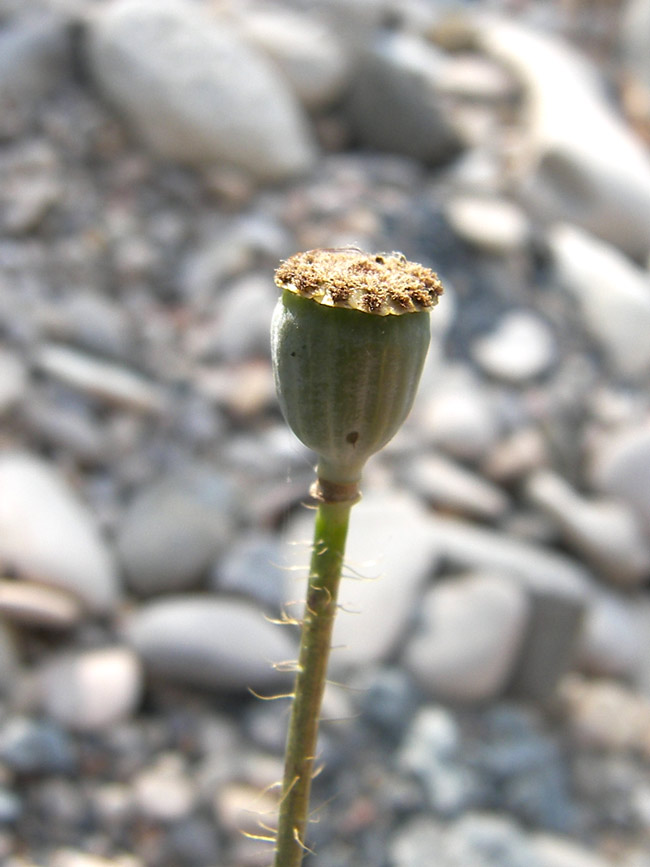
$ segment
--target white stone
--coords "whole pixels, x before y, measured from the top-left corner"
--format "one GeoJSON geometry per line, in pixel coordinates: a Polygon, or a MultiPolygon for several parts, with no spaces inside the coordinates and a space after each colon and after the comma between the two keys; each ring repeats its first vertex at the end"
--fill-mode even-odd
{"type": "Polygon", "coordinates": [[[92,21],[88,48],[92,70],[102,91],[125,115],[144,141],[161,157],[192,164],[206,165],[223,164],[241,168],[262,181],[277,181],[307,170],[315,160],[315,151],[300,108],[272,63],[243,41],[226,20],[211,15],[188,0],[121,0],[101,8],[92,21]]]}
{"type": "Polygon", "coordinates": [[[16,570],[20,576],[56,586],[73,593],[93,611],[107,611],[113,607],[119,597],[119,588],[113,560],[88,511],[48,463],[27,454],[8,453],[0,457],[0,561],[16,570]]]}
{"type": "Polygon", "coordinates": [[[513,669],[528,620],[528,603],[525,591],[513,581],[497,575],[471,574],[450,579],[429,590],[421,602],[419,626],[409,641],[404,654],[405,665],[426,692],[440,700],[472,702],[497,698],[513,669]]]}
{"type": "Polygon", "coordinates": [[[168,823],[182,820],[191,813],[197,798],[197,790],[190,777],[187,773],[179,756],[170,754],[161,756],[154,765],[137,774],[133,781],[135,807],[144,818],[153,821],[168,823]]]}
{"type": "Polygon", "coordinates": [[[557,349],[554,337],[548,325],[536,315],[523,311],[515,311],[505,315],[490,333],[475,340],[471,348],[472,356],[482,369],[491,376],[512,383],[524,383],[547,372],[554,362],[557,349]]]}
{"type": "Polygon", "coordinates": [[[459,236],[471,244],[493,253],[502,254],[522,250],[530,235],[530,224],[523,210],[508,200],[468,194],[458,194],[451,198],[445,208],[446,215],[452,227],[459,236]]]}
{"type": "Polygon", "coordinates": [[[613,862],[592,851],[587,849],[572,841],[546,834],[538,834],[533,836],[531,840],[533,852],[536,857],[536,863],[541,867],[614,867],[613,862]]]}
{"type": "Polygon", "coordinates": [[[587,330],[607,357],[615,372],[629,376],[641,376],[650,370],[650,276],[631,262],[617,250],[573,226],[559,224],[549,233],[549,244],[554,257],[560,283],[577,301],[587,330]]]}
{"type": "Polygon", "coordinates": [[[479,45],[490,55],[505,64],[524,85],[526,101],[526,145],[514,170],[522,180],[531,204],[544,218],[571,221],[635,256],[647,255],[650,245],[650,158],[645,147],[615,113],[594,68],[564,41],[510,20],[485,17],[477,25],[479,45]]]}
{"type": "Polygon", "coordinates": [[[61,589],[29,581],[0,580],[0,611],[7,620],[34,626],[59,629],[70,629],[82,619],[83,609],[80,600],[74,595],[61,589]]]}
{"type": "Polygon", "coordinates": [[[144,605],[135,613],[126,625],[127,638],[140,656],[147,670],[153,675],[176,682],[211,689],[246,690],[250,688],[260,690],[288,687],[287,671],[278,671],[273,665],[297,659],[296,633],[288,627],[270,623],[261,610],[243,600],[197,595],[170,596],[144,605]]]}
{"type": "Polygon", "coordinates": [[[67,727],[81,731],[94,731],[104,729],[129,716],[136,708],[141,696],[142,680],[140,665],[132,651],[122,646],[60,655],[47,663],[39,672],[45,711],[58,722],[67,727]]]}
{"type": "MultiPolygon", "coordinates": [[[[395,648],[407,625],[423,586],[437,561],[437,550],[427,526],[426,514],[415,500],[403,495],[366,492],[362,500],[352,510],[339,599],[340,607],[335,622],[332,644],[334,648],[330,662],[333,672],[366,665],[386,659],[395,648]]],[[[285,570],[285,592],[288,602],[296,601],[290,612],[300,617],[305,593],[313,527],[313,513],[309,512],[289,526],[286,533],[286,552],[280,561],[285,570]]]]}
{"type": "Polygon", "coordinates": [[[527,494],[532,502],[554,520],[568,544],[614,583],[627,587],[639,585],[650,576],[650,542],[644,538],[640,522],[630,507],[623,503],[613,500],[590,500],[581,496],[560,476],[550,471],[535,473],[528,481],[526,487],[527,494]]]}

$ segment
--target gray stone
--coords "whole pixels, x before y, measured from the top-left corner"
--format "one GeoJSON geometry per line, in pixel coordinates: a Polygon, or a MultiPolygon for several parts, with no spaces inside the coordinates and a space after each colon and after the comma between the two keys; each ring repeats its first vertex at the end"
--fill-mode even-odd
{"type": "Polygon", "coordinates": [[[18,774],[67,774],[75,770],[77,760],[72,740],[56,725],[45,721],[41,722],[19,716],[12,716],[6,720],[0,728],[0,758],[7,767],[18,774]]]}
{"type": "Polygon", "coordinates": [[[423,397],[419,405],[422,429],[434,444],[451,455],[462,460],[477,460],[483,458],[494,446],[500,435],[500,420],[493,401],[483,385],[464,367],[445,367],[437,371],[435,382],[427,397],[423,397]]]}
{"type": "Polygon", "coordinates": [[[273,663],[280,663],[295,659],[297,650],[293,635],[284,627],[269,622],[261,611],[247,602],[206,596],[175,596],[144,605],[136,612],[126,626],[128,640],[141,657],[147,671],[156,676],[173,681],[209,689],[245,691],[249,688],[266,690],[287,687],[287,674],[273,667],[273,663]]]}
{"type": "Polygon", "coordinates": [[[449,579],[428,591],[419,605],[419,626],[409,640],[404,653],[404,661],[407,668],[427,693],[441,700],[472,702],[494,699],[504,688],[516,662],[528,621],[529,607],[525,590],[513,581],[498,575],[471,574],[449,579]]]}
{"type": "Polygon", "coordinates": [[[644,538],[639,521],[629,506],[614,500],[588,500],[580,495],[563,479],[550,471],[534,474],[527,482],[526,491],[530,500],[556,522],[566,542],[612,582],[625,587],[634,587],[644,582],[650,575],[650,543],[644,538]]]}
{"type": "Polygon", "coordinates": [[[54,88],[66,69],[69,55],[65,30],[62,21],[54,15],[45,13],[28,15],[6,27],[0,32],[0,118],[0,135],[20,133],[37,109],[41,99],[54,88]]]}
{"type": "Polygon", "coordinates": [[[445,112],[437,91],[437,85],[445,59],[432,45],[414,35],[396,31],[383,34],[363,57],[353,79],[347,110],[348,121],[353,133],[362,146],[409,156],[428,164],[438,164],[456,155],[461,149],[460,141],[445,112]]]}
{"type": "Polygon", "coordinates": [[[606,592],[600,592],[594,599],[585,618],[578,646],[577,662],[581,670],[597,676],[621,677],[637,681],[641,680],[650,647],[650,637],[645,620],[644,599],[637,594],[631,596],[606,592]]]}
{"type": "Polygon", "coordinates": [[[507,495],[494,485],[457,463],[440,455],[429,454],[415,458],[407,463],[403,471],[403,478],[407,487],[419,494],[428,501],[444,510],[488,520],[497,520],[508,510],[509,502],[507,495]]]}
{"type": "Polygon", "coordinates": [[[217,561],[212,571],[211,584],[217,592],[235,593],[249,596],[258,602],[274,610],[280,609],[282,603],[284,575],[278,565],[281,557],[279,543],[275,535],[253,531],[251,534],[238,538],[217,561]]]}
{"type": "Polygon", "coordinates": [[[42,344],[36,354],[35,363],[38,368],[49,376],[108,404],[147,413],[161,413],[166,405],[166,398],[160,386],[141,375],[124,367],[95,358],[77,350],[56,344],[42,344]]]}
{"type": "Polygon", "coordinates": [[[270,57],[279,68],[304,106],[310,110],[323,109],[340,97],[347,82],[349,64],[344,51],[335,33],[322,21],[313,16],[293,12],[289,9],[277,7],[246,9],[239,22],[245,37],[270,57]]]}
{"type": "Polygon", "coordinates": [[[641,91],[639,95],[643,99],[642,104],[646,111],[645,116],[648,117],[647,111],[650,104],[650,63],[649,59],[650,51],[650,4],[645,0],[628,0],[623,5],[619,43],[623,67],[634,83],[641,91]]]}
{"type": "Polygon", "coordinates": [[[119,596],[119,587],[114,564],[104,541],[100,535],[89,512],[47,462],[26,454],[6,452],[0,459],[0,560],[17,572],[19,576],[55,586],[72,593],[93,611],[108,611],[115,605],[119,596]]]}
{"type": "Polygon", "coordinates": [[[6,233],[14,235],[23,235],[35,230],[54,207],[59,204],[63,196],[63,187],[61,183],[61,168],[57,154],[46,141],[35,140],[22,143],[15,150],[4,155],[0,167],[0,176],[2,180],[2,227],[6,233]]]}
{"type": "Polygon", "coordinates": [[[478,19],[478,43],[488,54],[506,65],[521,82],[525,90],[527,127],[516,170],[521,171],[529,204],[539,216],[551,221],[565,220],[575,223],[635,257],[646,256],[650,246],[650,159],[646,149],[615,112],[595,69],[565,41],[509,19],[492,17],[478,19]]]}
{"type": "Polygon", "coordinates": [[[24,365],[17,355],[4,348],[0,347],[0,414],[4,413],[20,402],[23,397],[27,379],[24,365]]]}
{"type": "Polygon", "coordinates": [[[458,820],[451,828],[445,848],[450,865],[470,864],[474,867],[541,867],[527,836],[508,816],[470,813],[458,820]]]}
{"type": "Polygon", "coordinates": [[[570,225],[557,226],[550,232],[549,241],[561,284],[578,302],[586,329],[603,352],[615,373],[629,377],[642,377],[650,368],[650,346],[647,336],[650,326],[650,275],[633,264],[617,250],[570,225]]]}
{"type": "Polygon", "coordinates": [[[117,535],[117,550],[125,571],[129,586],[137,593],[144,596],[187,589],[197,585],[206,574],[209,566],[230,540],[236,517],[236,503],[233,490],[228,481],[209,467],[197,464],[152,483],[139,491],[124,513],[117,535]]]}
{"type": "Polygon", "coordinates": [[[104,729],[129,716],[137,707],[141,694],[141,674],[139,662],[131,650],[122,646],[103,649],[62,654],[49,660],[38,672],[45,711],[54,719],[67,728],[82,731],[95,731],[104,729]]]}
{"type": "Polygon", "coordinates": [[[307,170],[316,156],[302,114],[280,76],[263,56],[240,40],[228,23],[191,3],[178,0],[123,0],[101,9],[91,23],[88,48],[92,71],[104,93],[125,115],[144,141],[162,158],[200,165],[224,163],[239,167],[261,180],[280,180],[307,170]]]}
{"type": "Polygon", "coordinates": [[[619,498],[630,506],[642,523],[645,532],[650,535],[650,425],[644,424],[639,426],[624,429],[610,440],[604,442],[595,454],[592,467],[591,476],[597,488],[610,496],[619,498]]]}
{"type": "Polygon", "coordinates": [[[397,758],[398,769],[414,774],[425,788],[429,803],[436,814],[449,817],[458,814],[470,804],[476,783],[473,772],[463,765],[461,757],[462,749],[459,729],[452,715],[442,707],[426,706],[418,712],[405,736],[397,758]]]}
{"type": "MultiPolygon", "coordinates": [[[[426,515],[416,501],[404,495],[368,492],[352,512],[339,598],[340,607],[335,622],[332,644],[335,648],[330,663],[333,671],[338,672],[383,661],[394,650],[411,618],[413,608],[429,575],[435,568],[437,561],[437,547],[428,528],[426,515]]],[[[313,512],[303,515],[288,527],[286,534],[286,552],[279,563],[285,570],[285,597],[288,603],[304,599],[308,567],[313,529],[313,512]]],[[[289,608],[294,616],[302,616],[302,603],[297,603],[289,608]]]]}

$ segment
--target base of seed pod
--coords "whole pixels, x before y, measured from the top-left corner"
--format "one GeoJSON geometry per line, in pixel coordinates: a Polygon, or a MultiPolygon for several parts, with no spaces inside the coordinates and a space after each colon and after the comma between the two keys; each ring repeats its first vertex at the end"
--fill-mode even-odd
{"type": "Polygon", "coordinates": [[[312,498],[320,504],[346,504],[353,505],[361,500],[361,494],[357,483],[343,484],[334,483],[318,477],[317,480],[311,485],[309,493],[312,498]]]}

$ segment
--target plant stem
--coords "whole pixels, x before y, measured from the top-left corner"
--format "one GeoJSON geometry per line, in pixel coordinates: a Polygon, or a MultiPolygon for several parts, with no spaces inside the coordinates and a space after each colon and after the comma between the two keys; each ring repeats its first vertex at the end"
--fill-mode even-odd
{"type": "Polygon", "coordinates": [[[285,767],[277,834],[274,867],[300,867],[305,850],[305,834],[308,818],[310,792],[316,751],[320,709],[325,685],[331,638],[337,607],[337,594],[341,575],[350,511],[354,500],[340,503],[321,502],[316,512],[315,531],[307,593],[302,629],[301,642],[285,756],[285,767]]]}

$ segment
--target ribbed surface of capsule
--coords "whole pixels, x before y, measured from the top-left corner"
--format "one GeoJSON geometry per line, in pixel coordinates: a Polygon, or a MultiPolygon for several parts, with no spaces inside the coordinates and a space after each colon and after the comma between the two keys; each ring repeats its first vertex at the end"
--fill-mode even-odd
{"type": "Polygon", "coordinates": [[[319,455],[318,475],[327,481],[342,484],[358,481],[365,462],[394,436],[411,409],[431,338],[428,309],[411,310],[403,315],[386,315],[321,303],[285,287],[275,311],[272,327],[272,352],[276,386],[281,407],[288,424],[300,440],[319,455]]]}

